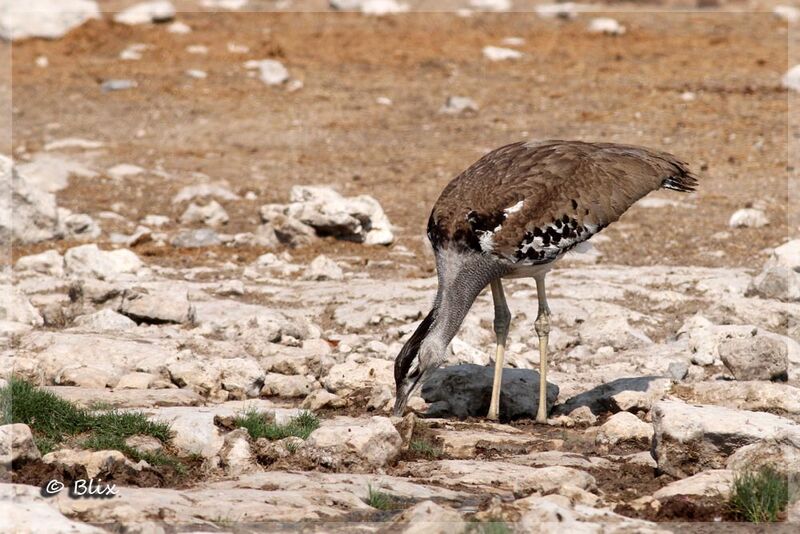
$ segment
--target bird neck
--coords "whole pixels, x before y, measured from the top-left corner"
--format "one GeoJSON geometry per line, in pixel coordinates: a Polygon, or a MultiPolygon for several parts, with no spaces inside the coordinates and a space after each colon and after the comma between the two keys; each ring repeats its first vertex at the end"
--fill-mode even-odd
{"type": "Polygon", "coordinates": [[[479,293],[494,279],[503,275],[503,269],[500,264],[484,255],[471,252],[463,252],[453,249],[441,249],[436,251],[437,269],[439,284],[436,298],[432,312],[433,318],[428,334],[422,344],[422,353],[433,354],[439,361],[431,363],[439,364],[445,359],[447,347],[457,333],[465,317],[479,293]]]}

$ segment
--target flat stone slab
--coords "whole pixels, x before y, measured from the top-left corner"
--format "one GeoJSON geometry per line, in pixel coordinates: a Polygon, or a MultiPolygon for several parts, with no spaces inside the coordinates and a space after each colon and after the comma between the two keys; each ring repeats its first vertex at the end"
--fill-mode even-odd
{"type": "Polygon", "coordinates": [[[771,412],[780,411],[789,414],[800,414],[800,388],[781,383],[764,381],[709,381],[702,382],[679,384],[673,388],[673,393],[682,399],[690,402],[719,405],[734,409],[771,412]]]}
{"type": "Polygon", "coordinates": [[[115,390],[99,388],[89,388],[66,386],[48,386],[46,389],[57,395],[82,407],[91,408],[98,406],[123,409],[134,408],[145,408],[185,406],[201,406],[206,401],[199,395],[190,389],[127,389],[115,390]]]}
{"type": "Polygon", "coordinates": [[[720,496],[726,499],[730,494],[732,485],[734,478],[734,471],[726,469],[704,471],[687,478],[674,482],[655,492],[653,495],[654,499],[662,500],[680,495],[703,496],[720,496]]]}
{"type": "Polygon", "coordinates": [[[56,498],[55,505],[64,515],[99,524],[134,524],[149,520],[168,520],[170,524],[192,524],[227,521],[236,523],[285,521],[290,522],[332,519],[357,511],[375,511],[366,502],[370,487],[404,499],[424,500],[431,499],[457,502],[468,497],[465,493],[414,483],[400,478],[382,475],[365,475],[310,472],[290,472],[273,471],[242,476],[237,479],[211,483],[187,490],[147,488],[118,487],[118,496],[111,499],[72,499],[62,493],[56,498]]]}

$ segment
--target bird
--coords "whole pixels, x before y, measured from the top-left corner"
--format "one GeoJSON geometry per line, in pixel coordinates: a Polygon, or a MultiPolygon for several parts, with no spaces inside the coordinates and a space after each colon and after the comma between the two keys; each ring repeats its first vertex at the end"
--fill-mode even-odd
{"type": "Polygon", "coordinates": [[[639,146],[600,142],[547,140],[514,142],[489,152],[452,180],[443,190],[433,207],[427,223],[427,236],[434,251],[438,286],[430,312],[425,316],[397,355],[394,366],[396,393],[393,415],[402,416],[410,398],[445,360],[447,347],[459,329],[475,299],[486,286],[490,286],[494,307],[493,327],[496,338],[493,383],[487,419],[498,420],[504,358],[511,317],[503,290],[502,279],[528,277],[536,280],[538,311],[534,325],[539,343],[539,393],[536,423],[545,423],[547,418],[546,401],[549,333],[551,312],[546,299],[545,276],[558,260],[614,222],[635,202],[649,193],[662,188],[688,193],[696,189],[699,182],[686,163],[668,153],[639,146]]]}

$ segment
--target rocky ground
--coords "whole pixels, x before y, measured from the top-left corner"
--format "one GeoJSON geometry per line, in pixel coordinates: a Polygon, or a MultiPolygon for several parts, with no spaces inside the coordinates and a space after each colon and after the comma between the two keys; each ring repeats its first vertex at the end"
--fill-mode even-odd
{"type": "MultiPolygon", "coordinates": [[[[564,5],[523,13],[374,15],[330,12],[323,1],[314,13],[171,12],[163,3],[116,17],[108,12],[53,40],[13,38],[13,130],[0,166],[8,194],[0,199],[0,237],[7,243],[0,309],[0,385],[8,391],[25,381],[65,399],[95,421],[56,441],[42,429],[67,419],[67,407],[21,422],[21,402],[0,427],[0,515],[13,517],[16,532],[312,531],[493,532],[712,532],[722,520],[729,531],[753,532],[728,505],[734,478],[768,464],[783,473],[800,474],[800,241],[789,203],[793,189],[787,151],[797,134],[787,117],[793,77],[785,76],[788,31],[800,16],[789,8],[757,14],[723,14],[727,4],[703,12],[647,15],[628,6],[609,23],[564,5]],[[394,357],[429,307],[436,287],[432,259],[422,237],[426,213],[444,183],[488,148],[522,137],[573,137],[633,142],[665,148],[688,160],[702,178],[697,195],[652,194],[596,239],[593,252],[568,256],[548,278],[552,320],[549,424],[534,425],[538,360],[534,281],[511,280],[506,289],[512,320],[499,423],[486,422],[493,347],[491,295],[481,294],[452,345],[445,367],[411,403],[405,418],[392,418],[394,357]],[[42,484],[88,478],[116,484],[118,495],[105,499],[42,494],[42,484]],[[88,428],[105,417],[162,423],[103,443],[88,428]]],[[[793,504],[778,519],[800,521],[800,506],[793,504]]],[[[504,2],[470,2],[478,7],[503,9],[504,2]]],[[[134,2],[110,2],[106,9],[125,8],[134,2]]],[[[397,4],[372,1],[366,11],[397,4]]],[[[272,1],[259,9],[291,9],[272,1]]]]}

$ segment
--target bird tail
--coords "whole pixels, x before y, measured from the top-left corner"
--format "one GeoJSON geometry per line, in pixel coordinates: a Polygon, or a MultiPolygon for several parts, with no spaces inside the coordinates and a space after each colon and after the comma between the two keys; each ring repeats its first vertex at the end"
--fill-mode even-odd
{"type": "Polygon", "coordinates": [[[698,184],[698,181],[695,175],[690,171],[685,163],[678,161],[671,161],[676,171],[676,172],[665,179],[662,183],[662,188],[683,192],[694,192],[698,184]]]}

